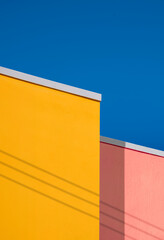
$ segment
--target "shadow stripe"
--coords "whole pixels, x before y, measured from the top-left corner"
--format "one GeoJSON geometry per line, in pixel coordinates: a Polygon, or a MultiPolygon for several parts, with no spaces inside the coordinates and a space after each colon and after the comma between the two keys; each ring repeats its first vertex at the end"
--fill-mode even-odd
{"type": "Polygon", "coordinates": [[[47,182],[41,179],[36,177],[21,170],[16,168],[1,161],[0,160],[0,164],[5,166],[18,172],[34,179],[53,188],[54,188],[71,196],[83,201],[85,201],[85,202],[94,206],[99,207],[99,205],[92,202],[77,195],[67,191],[57,186],[47,182]]]}
{"type": "Polygon", "coordinates": [[[84,214],[97,220],[99,220],[99,218],[91,214],[84,211],[73,206],[66,203],[55,198],[50,196],[35,189],[28,186],[17,181],[2,174],[0,174],[0,177],[4,178],[19,185],[23,187],[39,194],[47,198],[59,203],[68,207],[79,212],[84,214]]]}
{"type": "Polygon", "coordinates": [[[24,160],[22,160],[22,159],[15,156],[0,149],[0,152],[19,161],[25,164],[35,168],[38,170],[42,171],[43,172],[59,179],[72,185],[76,187],[86,191],[96,196],[99,196],[99,194],[91,190],[77,184],[72,182],[57,175],[53,173],[39,167],[24,160]]]}
{"type": "Polygon", "coordinates": [[[112,228],[107,225],[106,225],[102,223],[100,223],[100,225],[110,230],[118,233],[128,238],[133,240],[137,240],[137,239],[123,233],[122,232],[112,228]]]}
{"type": "MultiPolygon", "coordinates": [[[[23,171],[16,168],[5,163],[1,161],[0,160],[0,164],[1,164],[16,171],[21,173],[36,180],[49,186],[57,189],[63,192],[79,199],[87,202],[88,203],[95,205],[97,207],[99,207],[99,205],[93,203],[82,198],[78,196],[68,192],[56,186],[45,181],[38,178],[23,171]]],[[[120,222],[129,226],[137,230],[142,232],[143,233],[155,238],[159,240],[163,240],[143,230],[123,221],[117,218],[102,211],[100,211],[101,214],[105,216],[120,222]]]]}
{"type": "Polygon", "coordinates": [[[103,201],[100,201],[100,203],[105,205],[113,209],[118,211],[131,217],[146,224],[159,230],[163,232],[164,232],[164,229],[161,228],[153,224],[151,224],[151,223],[137,217],[132,215],[131,214],[126,212],[122,210],[107,203],[103,201]]]}
{"type": "Polygon", "coordinates": [[[100,214],[103,214],[105,216],[120,222],[121,223],[126,225],[139,231],[149,236],[159,240],[164,240],[156,236],[141,229],[134,226],[119,219],[108,214],[101,211],[100,210],[100,214]]]}
{"type": "MultiPolygon", "coordinates": [[[[19,161],[24,163],[25,164],[35,168],[50,175],[68,183],[83,190],[84,190],[97,196],[99,196],[99,194],[94,192],[91,190],[79,185],[74,183],[55,174],[41,168],[37,166],[19,158],[13,155],[2,150],[0,150],[0,152],[19,161]]],[[[99,207],[100,206],[92,202],[82,198],[76,195],[59,188],[56,186],[49,183],[45,181],[35,177],[22,171],[10,166],[10,168],[12,168],[15,170],[17,170],[24,174],[33,178],[43,183],[55,188],[79,199],[93,205],[97,207],[99,207]]],[[[118,211],[130,216],[131,217],[136,219],[146,224],[158,229],[162,231],[164,231],[164,229],[161,228],[144,220],[143,220],[128,213],[124,212],[124,211],[109,204],[103,201],[100,201],[100,203],[105,205],[118,211]]],[[[103,214],[107,216],[107,214],[103,212],[100,213],[103,214]]],[[[160,239],[152,235],[152,237],[154,237],[160,240],[162,239],[160,239]]],[[[120,220],[116,218],[115,220],[117,219],[117,221],[122,221],[120,220]]],[[[131,227],[135,228],[137,227],[135,227],[131,225],[131,227]]],[[[115,218],[109,215],[108,217],[110,217],[115,218]]],[[[145,234],[150,234],[146,232],[145,232],[145,234]]],[[[137,230],[144,231],[140,229],[139,229],[137,230]]],[[[128,225],[130,224],[126,223],[124,223],[128,225]]],[[[17,184],[22,184],[20,183],[19,183],[17,184]]],[[[80,210],[81,211],[83,212],[84,211],[80,210]]],[[[5,165],[4,162],[3,164],[5,165]]],[[[74,208],[73,205],[72,207],[74,208]]],[[[7,167],[7,164],[6,165],[7,167]]],[[[9,168],[9,165],[8,166],[9,168]]],[[[27,187],[28,189],[28,186],[27,187]]]]}
{"type": "MultiPolygon", "coordinates": [[[[93,218],[97,220],[99,220],[99,218],[82,210],[75,207],[64,202],[52,197],[37,190],[28,186],[17,181],[2,174],[0,174],[0,178],[1,177],[12,182],[25,188],[32,191],[45,197],[49,199],[59,203],[74,210],[86,215],[93,218]]],[[[112,228],[109,226],[102,223],[100,223],[100,225],[107,228],[111,230],[127,237],[133,240],[138,240],[134,238],[124,234],[124,233],[121,232],[113,228],[112,228]]]]}

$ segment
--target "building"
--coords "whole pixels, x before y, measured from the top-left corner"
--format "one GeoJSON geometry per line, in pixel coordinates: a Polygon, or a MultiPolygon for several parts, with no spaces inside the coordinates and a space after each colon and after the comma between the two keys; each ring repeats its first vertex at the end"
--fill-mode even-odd
{"type": "Polygon", "coordinates": [[[115,239],[120,240],[153,240],[157,239],[160,240],[164,239],[164,151],[161,151],[133,144],[120,141],[105,137],[101,137],[100,150],[101,148],[100,167],[100,239],[103,240],[115,239]]]}
{"type": "Polygon", "coordinates": [[[29,75],[1,67],[0,72],[0,183],[0,191],[1,195],[0,202],[0,238],[6,240],[38,240],[53,239],[62,240],[85,239],[94,240],[99,239],[99,157],[100,125],[99,121],[100,117],[100,105],[101,95],[91,92],[29,75]]]}
{"type": "Polygon", "coordinates": [[[4,240],[43,240],[47,239],[68,240],[159,240],[164,240],[164,151],[157,150],[100,136],[100,108],[101,94],[91,92],[12,70],[0,67],[0,202],[0,238],[4,240]]]}

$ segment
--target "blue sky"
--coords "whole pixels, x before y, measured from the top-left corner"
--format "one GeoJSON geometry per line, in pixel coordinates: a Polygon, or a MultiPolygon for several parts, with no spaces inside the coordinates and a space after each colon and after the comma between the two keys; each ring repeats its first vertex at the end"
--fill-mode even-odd
{"type": "Polygon", "coordinates": [[[124,0],[92,1],[88,0],[64,1],[40,1],[16,1],[1,1],[0,28],[0,65],[6,67],[82,88],[102,93],[103,99],[101,103],[101,135],[155,148],[164,150],[164,0],[124,0]]]}

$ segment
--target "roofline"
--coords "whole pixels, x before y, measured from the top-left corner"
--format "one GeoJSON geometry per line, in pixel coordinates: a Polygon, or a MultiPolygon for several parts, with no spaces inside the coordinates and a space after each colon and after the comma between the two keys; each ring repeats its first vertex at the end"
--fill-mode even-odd
{"type": "Polygon", "coordinates": [[[164,157],[164,151],[159,150],[143,146],[134,144],[131,143],[118,140],[106,137],[100,136],[100,142],[108,143],[114,145],[126,148],[133,150],[134,150],[150,154],[155,155],[162,157],[164,157]]]}
{"type": "Polygon", "coordinates": [[[65,84],[60,83],[50,80],[45,79],[40,77],[38,77],[28,74],[13,70],[3,67],[0,66],[0,74],[11,77],[28,82],[39,85],[54,89],[65,92],[69,93],[83,97],[98,101],[101,101],[101,94],[93,92],[75,87],[70,86],[65,84]]]}

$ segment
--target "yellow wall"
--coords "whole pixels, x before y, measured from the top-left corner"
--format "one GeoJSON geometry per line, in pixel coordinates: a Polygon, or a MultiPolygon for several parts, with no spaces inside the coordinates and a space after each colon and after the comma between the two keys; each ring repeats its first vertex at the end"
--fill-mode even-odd
{"type": "Polygon", "coordinates": [[[0,75],[0,239],[8,240],[96,240],[99,238],[99,195],[99,106],[99,102],[78,96],[52,89],[29,83],[6,76],[0,75]],[[95,193],[92,193],[73,184],[76,184],[95,193]]]}

